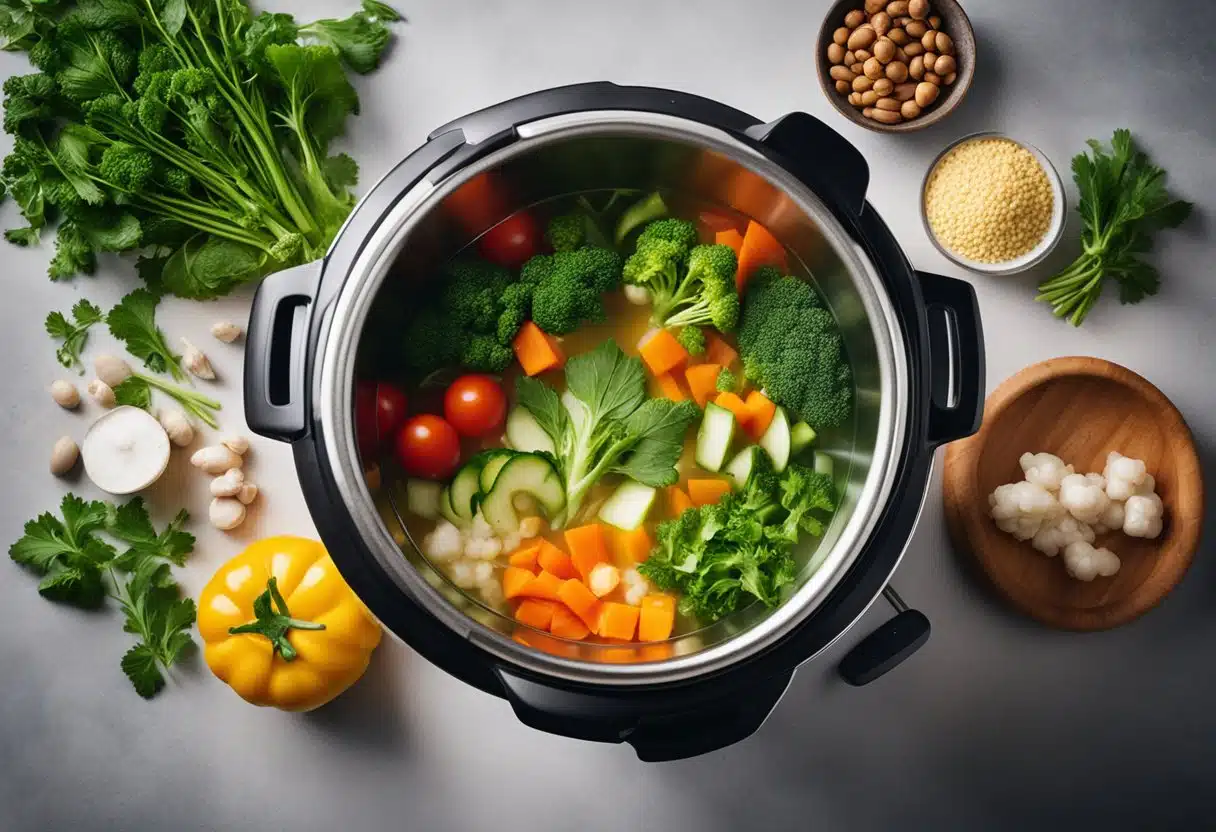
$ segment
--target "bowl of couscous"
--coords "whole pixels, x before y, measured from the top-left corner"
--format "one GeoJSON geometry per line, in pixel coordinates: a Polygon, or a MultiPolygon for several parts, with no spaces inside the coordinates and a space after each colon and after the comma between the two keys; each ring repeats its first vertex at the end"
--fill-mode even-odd
{"type": "Polygon", "coordinates": [[[1062,179],[1045,155],[1034,146],[995,132],[968,135],[947,146],[930,165],[922,186],[921,213],[926,232],[939,251],[953,262],[972,271],[1000,275],[1016,274],[1034,267],[1048,256],[1063,235],[1067,205],[1062,179]]]}

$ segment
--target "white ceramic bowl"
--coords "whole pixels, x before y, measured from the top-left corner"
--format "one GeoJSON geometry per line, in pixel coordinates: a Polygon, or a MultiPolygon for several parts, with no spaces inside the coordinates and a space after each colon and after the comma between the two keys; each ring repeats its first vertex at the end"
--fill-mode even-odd
{"type": "Polygon", "coordinates": [[[1065,225],[1067,202],[1062,180],[1049,159],[1036,147],[1002,133],[994,132],[982,132],[965,136],[955,141],[942,150],[930,165],[922,182],[920,202],[920,214],[925,231],[936,248],[947,258],[959,266],[975,272],[996,275],[1011,275],[1023,272],[1042,262],[1056,246],[1063,235],[1065,225]],[[986,263],[970,259],[950,250],[937,237],[928,220],[925,201],[928,182],[937,166],[945,156],[957,147],[968,142],[990,138],[1003,139],[1014,143],[1030,152],[1038,161],[1046,174],[1053,193],[1053,211],[1047,232],[1037,246],[1022,256],[1011,260],[994,263],[986,263]]]}

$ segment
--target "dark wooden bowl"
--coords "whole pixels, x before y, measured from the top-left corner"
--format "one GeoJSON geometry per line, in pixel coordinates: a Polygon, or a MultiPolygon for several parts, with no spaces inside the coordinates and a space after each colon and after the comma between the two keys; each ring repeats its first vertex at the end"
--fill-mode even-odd
{"type": "Polygon", "coordinates": [[[839,0],[832,5],[822,24],[816,44],[816,70],[822,91],[835,108],[847,119],[869,130],[886,133],[908,133],[926,128],[945,118],[958,106],[966,95],[973,79],[976,62],[976,47],[974,31],[964,10],[956,0],[930,0],[930,13],[940,15],[942,19],[941,29],[953,39],[958,77],[953,85],[943,88],[935,103],[915,119],[892,125],[886,125],[863,116],[861,111],[848,103],[846,94],[838,93],[829,74],[831,65],[827,57],[827,48],[832,42],[833,31],[844,25],[844,18],[851,10],[864,8],[864,0],[839,0]]]}

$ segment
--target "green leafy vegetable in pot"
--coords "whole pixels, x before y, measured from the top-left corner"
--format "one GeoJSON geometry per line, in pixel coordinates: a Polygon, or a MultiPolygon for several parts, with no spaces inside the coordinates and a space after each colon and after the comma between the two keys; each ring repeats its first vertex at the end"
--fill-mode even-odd
{"type": "Polygon", "coordinates": [[[1115,130],[1109,154],[1097,140],[1089,140],[1090,154],[1080,153],[1072,160],[1073,175],[1082,199],[1077,207],[1083,221],[1082,254],[1069,267],[1041,285],[1037,299],[1050,304],[1056,317],[1066,318],[1075,326],[1080,326],[1099,299],[1108,278],[1117,281],[1121,303],[1134,304],[1158,292],[1161,277],[1155,267],[1140,258],[1152,249],[1152,233],[1181,225],[1191,213],[1192,203],[1171,199],[1165,187],[1166,171],[1152,164],[1146,154],[1136,148],[1128,129],[1115,130]]]}
{"type": "Polygon", "coordinates": [[[212,298],[271,271],[320,257],[353,206],[357,166],[349,157],[328,150],[359,103],[344,67],[363,73],[374,69],[391,36],[385,24],[400,18],[389,6],[370,0],[354,16],[299,25],[287,14],[253,14],[244,2],[209,4],[50,0],[30,10],[0,15],[0,31],[11,49],[24,49],[39,72],[5,81],[4,130],[16,137],[0,176],[5,191],[16,200],[28,225],[6,232],[7,239],[22,246],[36,243],[42,230],[59,220],[50,275],[56,280],[95,270],[97,252],[143,250],[137,269],[155,289],[193,298],[212,298]]]}

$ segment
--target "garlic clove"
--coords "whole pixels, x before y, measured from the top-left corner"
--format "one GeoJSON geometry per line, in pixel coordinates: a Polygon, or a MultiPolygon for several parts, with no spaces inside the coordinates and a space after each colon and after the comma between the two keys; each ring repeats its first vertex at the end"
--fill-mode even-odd
{"type": "Polygon", "coordinates": [[[206,355],[186,338],[182,336],[180,340],[183,346],[182,365],[193,375],[204,380],[213,380],[217,377],[214,370],[206,355]]]}
{"type": "Polygon", "coordinates": [[[220,475],[231,469],[243,467],[243,458],[226,447],[217,445],[204,447],[195,452],[191,458],[191,464],[209,474],[220,475]]]}
{"type": "Polygon", "coordinates": [[[116,396],[111,386],[104,381],[98,378],[91,381],[87,387],[87,391],[92,398],[101,406],[107,409],[114,408],[116,404],[116,396]]]}
{"type": "Polygon", "coordinates": [[[232,497],[238,495],[244,483],[244,474],[239,468],[233,468],[213,480],[210,485],[210,491],[213,496],[220,497],[232,497]]]}
{"type": "Polygon", "coordinates": [[[232,343],[241,336],[242,331],[240,327],[234,323],[227,321],[213,323],[210,331],[213,337],[224,343],[232,343]]]}
{"type": "Polygon", "coordinates": [[[221,445],[227,448],[234,453],[242,456],[247,453],[250,447],[250,442],[246,437],[238,435],[225,435],[219,440],[221,445]]]}
{"type": "Polygon", "coordinates": [[[221,530],[230,530],[235,528],[243,522],[246,516],[246,508],[241,502],[230,497],[216,497],[211,502],[209,509],[209,519],[213,526],[221,530]]]}
{"type": "Polygon", "coordinates": [[[74,384],[65,380],[60,379],[53,382],[50,386],[49,390],[53,400],[60,406],[69,410],[75,409],[80,403],[80,396],[78,391],[74,384]]]}
{"type": "Polygon", "coordinates": [[[259,489],[257,485],[252,483],[244,483],[236,494],[237,499],[244,505],[249,505],[256,499],[259,493],[259,489]]]}
{"type": "Polygon", "coordinates": [[[175,446],[180,447],[185,447],[191,444],[194,438],[194,428],[181,410],[169,408],[158,411],[158,420],[175,446]]]}
{"type": "Polygon", "coordinates": [[[70,436],[63,436],[56,441],[52,449],[50,464],[50,472],[56,476],[63,476],[70,472],[75,465],[79,457],[79,449],[76,442],[70,436]]]}

